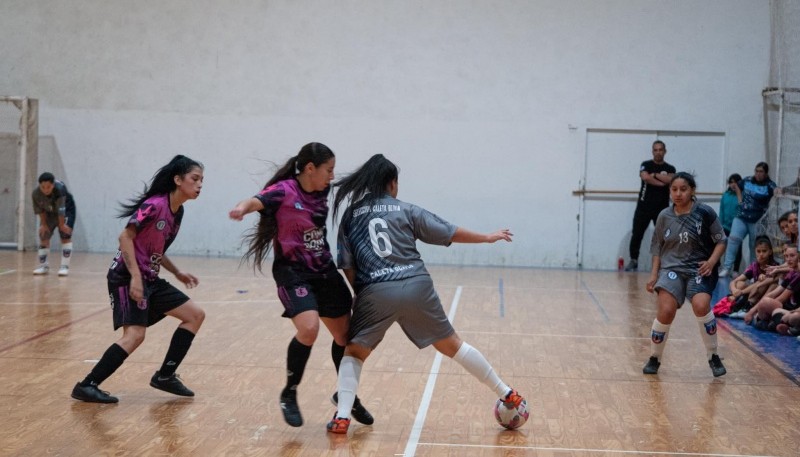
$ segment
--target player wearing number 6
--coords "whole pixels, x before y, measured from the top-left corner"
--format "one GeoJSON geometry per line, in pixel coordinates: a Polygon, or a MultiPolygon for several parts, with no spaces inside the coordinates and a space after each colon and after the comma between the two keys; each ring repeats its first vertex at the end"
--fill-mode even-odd
{"type": "Polygon", "coordinates": [[[411,341],[420,348],[432,345],[440,352],[462,365],[466,370],[491,389],[510,407],[517,408],[525,399],[503,382],[480,352],[461,340],[448,320],[432,282],[415,244],[417,239],[430,244],[447,246],[453,242],[468,243],[493,243],[500,240],[512,241],[512,234],[507,228],[488,234],[476,233],[454,225],[417,206],[398,200],[398,168],[381,154],[372,156],[360,169],[333,185],[338,188],[334,201],[334,220],[342,203],[347,199],[351,203],[343,213],[338,239],[338,264],[356,292],[348,340],[338,377],[338,410],[326,428],[333,433],[347,433],[350,422],[350,410],[355,398],[363,362],[378,345],[391,325],[396,321],[411,341]]]}

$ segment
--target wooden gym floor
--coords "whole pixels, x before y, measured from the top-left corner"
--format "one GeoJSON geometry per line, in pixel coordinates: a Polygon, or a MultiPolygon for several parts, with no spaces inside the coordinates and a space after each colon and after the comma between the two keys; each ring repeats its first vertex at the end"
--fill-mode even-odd
{"type": "MultiPolygon", "coordinates": [[[[797,371],[800,343],[782,336],[787,353],[779,357],[759,349],[749,334],[756,330],[736,328],[721,320],[718,344],[729,374],[714,380],[707,365],[697,325],[688,306],[680,310],[672,328],[659,376],[643,376],[641,369],[649,354],[649,329],[655,315],[654,298],[643,290],[648,274],[514,268],[430,267],[438,292],[459,334],[484,354],[504,380],[526,396],[532,413],[527,424],[514,433],[496,425],[491,410],[495,395],[450,360],[430,348],[418,351],[395,326],[364,366],[359,395],[377,420],[371,427],[353,423],[347,436],[326,434],[325,425],[335,411],[329,400],[337,382],[330,356],[330,335],[322,329],[298,393],[306,425],[294,429],[283,422],[277,400],[284,381],[285,351],[294,329],[283,317],[271,277],[257,277],[235,259],[175,257],[176,265],[199,276],[200,286],[188,294],[206,310],[207,318],[179,372],[196,397],[187,400],[148,387],[149,377],[159,367],[177,321],[169,318],[149,329],[145,342],[102,387],[121,399],[117,405],[87,404],[70,399],[70,391],[120,333],[113,332],[104,276],[112,255],[75,253],[69,278],[31,276],[36,254],[0,250],[0,456],[146,456],[560,456],[800,456],[800,376],[797,371]]],[[[50,262],[58,264],[59,254],[53,251],[50,262]]]]}

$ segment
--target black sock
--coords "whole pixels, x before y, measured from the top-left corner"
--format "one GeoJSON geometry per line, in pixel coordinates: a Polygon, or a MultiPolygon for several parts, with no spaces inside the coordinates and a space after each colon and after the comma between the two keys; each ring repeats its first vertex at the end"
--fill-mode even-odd
{"type": "Polygon", "coordinates": [[[294,337],[288,346],[287,355],[287,383],[282,394],[287,394],[291,391],[295,391],[301,380],[309,357],[311,352],[312,346],[307,346],[301,343],[294,337]]]}
{"type": "Polygon", "coordinates": [[[173,375],[187,353],[195,336],[191,331],[178,327],[174,333],[165,358],[159,371],[161,376],[166,377],[173,375]]]}
{"type": "Polygon", "coordinates": [[[114,373],[123,363],[129,354],[118,344],[114,343],[107,349],[97,364],[80,384],[85,387],[91,384],[99,385],[114,373]]]}
{"type": "Polygon", "coordinates": [[[337,374],[339,371],[340,364],[344,354],[345,346],[341,346],[337,344],[334,339],[331,348],[331,353],[332,359],[336,369],[337,374]]]}

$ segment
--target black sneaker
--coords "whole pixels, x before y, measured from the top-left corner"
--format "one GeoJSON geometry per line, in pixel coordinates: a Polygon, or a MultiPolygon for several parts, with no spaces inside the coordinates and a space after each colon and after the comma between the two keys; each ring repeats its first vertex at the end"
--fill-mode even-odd
{"type": "Polygon", "coordinates": [[[118,403],[118,398],[110,395],[108,392],[100,390],[97,385],[93,384],[86,386],[82,386],[79,381],[72,390],[71,397],[78,400],[86,402],[105,403],[118,403]]]}
{"type": "Polygon", "coordinates": [[[637,271],[638,269],[638,262],[639,261],[631,259],[625,268],[625,271],[637,271]]]}
{"type": "Polygon", "coordinates": [[[658,370],[660,366],[660,363],[657,357],[651,356],[646,364],[643,368],[643,374],[657,374],[658,370]]]}
{"type": "MultiPolygon", "coordinates": [[[[356,396],[353,406],[351,410],[352,417],[357,421],[365,425],[372,425],[374,422],[374,418],[365,407],[361,404],[360,399],[356,396]]],[[[338,392],[335,392],[332,397],[331,400],[334,406],[338,406],[338,392]]]]}
{"type": "Polygon", "coordinates": [[[294,391],[283,391],[280,397],[280,407],[287,424],[293,427],[299,427],[303,425],[303,419],[298,406],[296,392],[294,391]]]}
{"type": "Polygon", "coordinates": [[[726,374],[727,371],[722,363],[720,358],[717,354],[713,354],[711,358],[708,362],[711,369],[714,377],[718,377],[726,374]]]}
{"type": "Polygon", "coordinates": [[[150,381],[150,386],[163,391],[181,396],[191,397],[195,396],[194,392],[187,388],[181,381],[178,374],[174,374],[170,376],[161,376],[159,371],[156,371],[150,381]]]}

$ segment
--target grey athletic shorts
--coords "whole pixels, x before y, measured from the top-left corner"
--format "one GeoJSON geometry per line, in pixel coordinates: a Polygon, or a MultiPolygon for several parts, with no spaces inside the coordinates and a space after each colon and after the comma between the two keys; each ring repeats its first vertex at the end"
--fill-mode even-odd
{"type": "Polygon", "coordinates": [[[671,294],[676,300],[679,309],[687,298],[691,301],[695,294],[701,293],[712,294],[716,286],[718,278],[715,270],[710,276],[688,275],[668,270],[661,270],[658,275],[658,279],[654,287],[656,291],[663,290],[671,294]]]}
{"type": "Polygon", "coordinates": [[[396,281],[391,281],[368,285],[357,294],[351,320],[348,341],[374,350],[382,340],[386,332],[394,322],[398,323],[408,338],[420,349],[453,334],[454,329],[448,320],[434,287],[430,276],[424,275],[396,281]]]}

